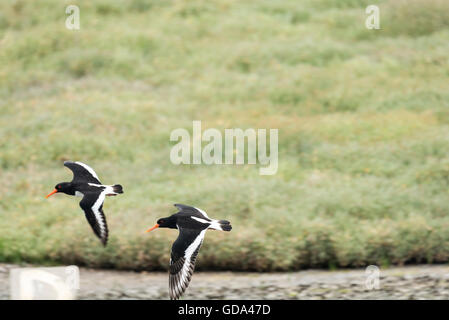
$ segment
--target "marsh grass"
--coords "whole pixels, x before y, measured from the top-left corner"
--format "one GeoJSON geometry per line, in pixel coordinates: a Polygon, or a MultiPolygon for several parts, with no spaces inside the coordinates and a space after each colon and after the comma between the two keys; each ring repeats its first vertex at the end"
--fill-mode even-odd
{"type": "Polygon", "coordinates": [[[206,210],[211,217],[230,220],[234,228],[231,233],[209,232],[198,260],[198,268],[267,271],[295,270],[312,267],[329,268],[447,261],[449,254],[449,159],[448,67],[449,13],[446,0],[381,1],[381,30],[366,30],[364,25],[366,1],[347,0],[293,1],[157,1],[135,0],[78,2],[81,10],[81,31],[66,31],[64,24],[67,1],[1,1],[0,7],[0,261],[48,263],[74,263],[87,266],[142,270],[166,269],[171,244],[177,232],[163,229],[145,235],[144,231],[157,220],[174,212],[173,203],[191,204],[206,210]],[[203,128],[279,128],[279,170],[275,176],[259,176],[257,166],[173,166],[169,160],[171,130],[181,127],[191,129],[192,120],[202,120],[203,128]],[[72,174],[62,166],[62,160],[78,160],[91,164],[105,184],[121,183],[126,193],[106,201],[104,208],[110,228],[110,244],[104,250],[87,224],[76,200],[60,194],[47,200],[43,198],[57,182],[70,180],[72,174]]]}

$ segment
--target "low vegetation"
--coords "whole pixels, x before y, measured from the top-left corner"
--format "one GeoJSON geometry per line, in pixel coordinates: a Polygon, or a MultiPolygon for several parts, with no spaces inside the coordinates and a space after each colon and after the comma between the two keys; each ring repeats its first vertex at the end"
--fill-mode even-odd
{"type": "Polygon", "coordinates": [[[212,217],[230,220],[234,227],[231,233],[209,231],[198,259],[198,269],[276,271],[318,267],[329,268],[395,264],[447,262],[449,255],[449,63],[449,3],[444,0],[377,1],[353,0],[288,0],[276,1],[200,0],[40,1],[9,0],[0,2],[0,262],[61,263],[123,269],[166,270],[171,245],[178,233],[174,230],[157,230],[146,235],[144,231],[158,219],[176,211],[172,203],[192,204],[205,210],[212,217]],[[170,132],[177,128],[192,129],[192,120],[201,120],[204,128],[279,128],[279,170],[274,176],[260,176],[257,165],[226,166],[188,165],[174,166],[170,161],[170,132]],[[67,159],[86,162],[96,170],[104,184],[122,183],[125,194],[106,200],[104,208],[110,228],[110,240],[107,249],[94,237],[76,200],[62,194],[43,199],[57,182],[71,180],[71,172],[61,165],[67,159]],[[75,32],[65,29],[65,7],[70,4],[80,5],[81,29],[75,32]],[[381,30],[365,29],[366,5],[379,4],[381,30]]]}

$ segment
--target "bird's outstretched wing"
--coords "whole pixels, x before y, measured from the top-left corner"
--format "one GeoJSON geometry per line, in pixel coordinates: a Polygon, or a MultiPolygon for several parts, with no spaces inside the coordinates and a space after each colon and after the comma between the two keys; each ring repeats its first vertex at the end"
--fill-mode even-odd
{"type": "Polygon", "coordinates": [[[179,204],[174,204],[175,207],[181,212],[195,212],[195,208],[187,205],[179,204]]]}
{"type": "Polygon", "coordinates": [[[169,288],[170,298],[174,300],[178,299],[185,291],[189,284],[194,271],[196,258],[202,244],[206,230],[198,230],[179,228],[179,235],[172,247],[169,272],[169,288]]]}
{"type": "Polygon", "coordinates": [[[205,219],[209,221],[211,220],[208,216],[206,212],[198,208],[181,204],[174,204],[175,207],[179,209],[180,212],[189,214],[205,219]]]}
{"type": "Polygon", "coordinates": [[[87,165],[81,162],[64,161],[64,166],[68,167],[73,173],[73,178],[72,182],[83,183],[88,183],[101,184],[97,175],[93,169],[87,165]]]}
{"type": "Polygon", "coordinates": [[[104,246],[106,246],[108,238],[108,229],[106,219],[103,210],[103,203],[105,199],[106,193],[105,189],[101,192],[90,192],[85,194],[83,198],[79,204],[85,213],[85,215],[95,234],[101,241],[104,246]]]}

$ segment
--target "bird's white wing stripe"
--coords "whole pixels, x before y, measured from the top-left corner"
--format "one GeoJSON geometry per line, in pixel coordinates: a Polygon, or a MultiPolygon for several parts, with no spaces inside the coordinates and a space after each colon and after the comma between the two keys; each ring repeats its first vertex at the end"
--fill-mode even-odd
{"type": "Polygon", "coordinates": [[[198,208],[194,207],[194,208],[200,212],[204,217],[210,219],[206,213],[206,212],[198,208]]]}
{"type": "Polygon", "coordinates": [[[88,185],[101,188],[104,188],[104,191],[108,194],[117,194],[114,190],[113,186],[109,185],[105,185],[90,183],[88,183],[88,185]]]}
{"type": "Polygon", "coordinates": [[[106,191],[103,191],[99,196],[98,198],[92,207],[92,210],[95,216],[100,228],[102,238],[105,234],[105,224],[103,219],[102,218],[101,213],[99,210],[100,206],[101,206],[105,199],[106,191]]]}
{"type": "Polygon", "coordinates": [[[207,221],[207,220],[192,216],[191,217],[191,218],[201,223],[208,224],[210,224],[210,221],[207,221]]]}
{"type": "Polygon", "coordinates": [[[88,183],[88,185],[96,187],[107,187],[107,186],[100,184],[88,183]]]}
{"type": "Polygon", "coordinates": [[[191,257],[197,248],[201,243],[204,238],[204,237],[206,230],[207,229],[203,230],[202,230],[198,236],[196,238],[189,246],[186,250],[184,256],[184,257],[186,260],[190,260],[191,257]]]}
{"type": "Polygon", "coordinates": [[[218,220],[214,220],[208,221],[197,217],[191,216],[191,218],[201,223],[206,224],[211,224],[208,227],[208,229],[221,230],[223,230],[218,220]]]}
{"type": "Polygon", "coordinates": [[[85,168],[92,176],[98,180],[100,180],[95,172],[92,168],[85,164],[81,162],[77,162],[79,161],[75,162],[77,164],[85,168]]]}
{"type": "Polygon", "coordinates": [[[189,274],[189,267],[191,263],[191,258],[193,254],[198,248],[201,244],[203,240],[205,235],[206,229],[203,229],[197,237],[189,246],[186,250],[184,255],[185,261],[181,271],[181,277],[179,283],[176,284],[179,291],[180,292],[182,292],[182,284],[186,282],[189,274]]]}

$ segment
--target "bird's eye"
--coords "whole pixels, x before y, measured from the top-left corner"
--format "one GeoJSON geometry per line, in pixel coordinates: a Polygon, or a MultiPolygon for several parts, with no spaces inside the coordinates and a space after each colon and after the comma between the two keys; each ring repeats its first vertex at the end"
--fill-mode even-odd
{"type": "Polygon", "coordinates": [[[164,223],[164,220],[160,220],[160,223],[164,223]]]}

